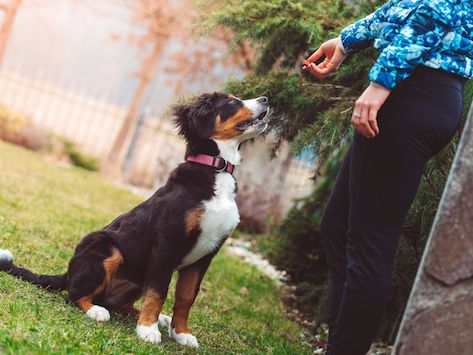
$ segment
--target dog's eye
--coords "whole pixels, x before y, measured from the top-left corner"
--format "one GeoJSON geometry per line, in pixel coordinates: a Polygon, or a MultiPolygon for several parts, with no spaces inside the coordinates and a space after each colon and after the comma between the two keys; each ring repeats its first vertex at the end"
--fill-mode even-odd
{"type": "Polygon", "coordinates": [[[228,103],[233,105],[234,104],[238,104],[239,101],[236,99],[232,99],[229,101],[230,102],[228,103]]]}

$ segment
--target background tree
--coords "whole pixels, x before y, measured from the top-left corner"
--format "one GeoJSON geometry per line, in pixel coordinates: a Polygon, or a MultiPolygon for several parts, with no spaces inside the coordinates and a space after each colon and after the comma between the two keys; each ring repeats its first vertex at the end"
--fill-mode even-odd
{"type": "MultiPolygon", "coordinates": [[[[378,8],[384,1],[375,0],[350,4],[335,0],[273,0],[269,1],[245,0],[238,2],[238,6],[227,0],[208,0],[200,3],[207,9],[213,9],[200,21],[207,32],[219,26],[229,29],[234,35],[233,40],[236,45],[247,41],[256,53],[252,73],[242,80],[235,80],[227,83],[226,90],[242,97],[252,97],[264,94],[269,97],[273,111],[270,122],[280,141],[287,140],[292,143],[294,154],[298,154],[304,149],[311,149],[319,162],[315,177],[314,192],[306,198],[296,203],[285,220],[264,243],[270,258],[277,266],[288,271],[291,282],[296,285],[299,305],[309,312],[319,324],[325,320],[327,270],[324,250],[321,242],[319,225],[324,206],[332,189],[339,166],[353,134],[350,119],[354,102],[368,84],[367,73],[377,57],[376,51],[369,49],[347,59],[339,71],[324,82],[318,82],[301,72],[301,61],[326,40],[337,36],[342,28],[378,8]]],[[[429,163],[415,201],[407,217],[396,260],[392,294],[387,315],[380,334],[384,340],[392,341],[400,321],[444,185],[461,131],[461,126],[458,133],[447,148],[429,163]]],[[[468,84],[465,97],[465,108],[471,103],[472,87],[468,84]]]]}
{"type": "Polygon", "coordinates": [[[17,11],[21,4],[22,0],[12,0],[8,1],[0,1],[0,13],[3,12],[4,14],[3,19],[3,23],[0,22],[0,66],[2,62],[5,54],[5,53],[8,40],[12,30],[17,11]]]}
{"type": "MultiPolygon", "coordinates": [[[[127,166],[130,162],[130,151],[136,139],[136,131],[139,119],[144,117],[143,111],[148,103],[146,97],[153,88],[157,68],[163,53],[168,47],[170,40],[177,40],[184,43],[195,41],[198,35],[194,30],[192,23],[198,15],[198,11],[189,0],[119,0],[126,4],[133,12],[132,22],[144,29],[140,34],[131,34],[126,38],[131,44],[136,45],[142,49],[144,57],[137,74],[138,84],[128,107],[128,111],[111,147],[105,166],[105,172],[110,176],[120,178],[124,172],[126,177],[127,166]]],[[[167,63],[165,70],[179,75],[183,79],[166,83],[167,86],[175,86],[175,95],[182,95],[183,86],[197,74],[204,67],[211,67],[215,65],[214,58],[211,54],[217,39],[227,43],[231,37],[227,31],[220,31],[212,34],[213,42],[207,41],[202,47],[199,54],[195,48],[188,52],[184,51],[174,56],[172,63],[167,63]]],[[[241,67],[246,55],[244,46],[240,46],[229,59],[241,67]]]]}
{"type": "Polygon", "coordinates": [[[121,176],[121,171],[125,150],[127,143],[131,137],[131,132],[135,129],[140,112],[142,103],[150,83],[155,73],[158,61],[168,40],[171,35],[176,35],[175,31],[178,29],[184,34],[186,29],[182,26],[186,17],[190,15],[186,8],[187,0],[183,0],[172,2],[165,0],[141,0],[137,1],[132,1],[128,4],[134,9],[135,13],[134,21],[140,24],[143,24],[146,30],[144,35],[132,38],[137,44],[144,47],[151,43],[152,49],[144,59],[138,75],[139,81],[133,96],[123,123],[115,139],[108,156],[105,169],[107,174],[116,177],[121,176]]]}

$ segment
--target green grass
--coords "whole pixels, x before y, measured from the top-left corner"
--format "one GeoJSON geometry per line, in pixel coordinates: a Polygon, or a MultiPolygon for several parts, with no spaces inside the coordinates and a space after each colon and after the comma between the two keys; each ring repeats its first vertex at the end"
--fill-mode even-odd
{"type": "MultiPolygon", "coordinates": [[[[0,247],[12,250],[18,264],[44,274],[64,272],[75,245],[87,232],[102,227],[116,216],[140,202],[140,198],[115,186],[98,175],[75,167],[65,167],[48,161],[41,156],[17,147],[0,142],[0,247]]],[[[201,291],[191,312],[190,327],[201,343],[200,354],[309,354],[312,349],[302,344],[299,327],[284,317],[281,303],[272,282],[256,270],[223,251],[215,258],[204,280],[201,291]]],[[[65,293],[51,293],[0,272],[0,353],[29,354],[66,354],[88,353],[140,354],[151,353],[174,354],[195,353],[195,350],[177,345],[163,331],[163,343],[158,346],[141,342],[134,334],[135,318],[113,315],[109,323],[98,323],[88,318],[76,308],[65,303],[65,293]]],[[[173,296],[172,287],[163,313],[171,314],[173,296]]]]}

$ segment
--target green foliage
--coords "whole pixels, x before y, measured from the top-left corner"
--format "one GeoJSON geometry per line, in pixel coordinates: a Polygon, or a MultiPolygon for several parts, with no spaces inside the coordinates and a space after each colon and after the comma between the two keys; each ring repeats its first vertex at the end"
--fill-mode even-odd
{"type": "Polygon", "coordinates": [[[79,152],[74,144],[68,141],[64,141],[64,151],[69,158],[72,164],[87,170],[94,171],[99,171],[100,167],[99,163],[94,157],[90,156],[84,154],[79,152]]]}
{"type": "MultiPolygon", "coordinates": [[[[8,248],[14,253],[17,263],[41,273],[59,273],[64,271],[78,241],[89,232],[104,226],[117,216],[141,202],[140,198],[104,179],[99,175],[77,168],[69,168],[49,162],[34,153],[0,141],[0,248],[8,248]]],[[[200,354],[311,354],[313,349],[301,342],[300,327],[286,319],[273,282],[254,268],[222,250],[213,261],[205,277],[198,297],[190,315],[191,329],[201,342],[200,354]]],[[[0,272],[0,354],[193,354],[198,352],[173,342],[162,328],[164,342],[158,346],[138,340],[135,333],[136,317],[126,317],[113,313],[110,322],[98,323],[88,318],[76,307],[66,302],[66,293],[50,292],[0,272]]],[[[164,313],[172,314],[175,280],[164,307],[164,313]]]]}
{"type": "Polygon", "coordinates": [[[363,55],[349,58],[344,66],[328,82],[320,83],[301,71],[301,63],[320,43],[337,35],[341,27],[366,13],[365,7],[350,7],[345,5],[343,1],[326,0],[316,1],[301,0],[297,1],[275,0],[263,2],[252,0],[240,1],[237,6],[231,1],[213,0],[215,1],[201,1],[201,6],[217,9],[202,19],[202,28],[207,29],[217,26],[224,26],[233,32],[235,45],[244,40],[249,41],[257,50],[253,74],[242,80],[229,81],[224,89],[238,96],[249,97],[264,95],[269,96],[272,109],[270,121],[272,127],[278,134],[280,142],[284,140],[294,141],[293,148],[296,154],[310,143],[320,161],[325,160],[335,148],[339,146],[349,133],[351,110],[353,103],[367,83],[367,73],[375,57],[375,51],[366,50],[363,55]]]}
{"type": "MultiPolygon", "coordinates": [[[[201,25],[206,31],[222,25],[233,33],[234,46],[246,40],[255,48],[256,54],[252,74],[242,80],[234,80],[227,83],[225,90],[241,97],[269,96],[273,113],[270,123],[281,141],[291,140],[294,152],[298,153],[309,146],[319,159],[322,176],[317,178],[316,187],[311,195],[295,204],[285,221],[275,230],[275,235],[265,238],[265,244],[271,241],[269,257],[279,267],[286,270],[298,289],[301,307],[312,310],[317,321],[323,321],[323,312],[326,296],[327,268],[324,261],[325,256],[320,239],[319,225],[322,212],[331,190],[343,153],[351,139],[350,116],[354,101],[367,84],[367,74],[377,55],[374,50],[366,50],[346,60],[338,72],[322,83],[301,72],[300,62],[325,40],[337,36],[341,28],[371,12],[385,1],[355,2],[355,5],[347,5],[343,1],[331,0],[312,1],[308,0],[273,0],[269,1],[243,0],[236,3],[225,0],[200,1],[208,9],[201,25]]],[[[450,145],[429,163],[415,201],[407,217],[397,256],[393,284],[393,294],[390,301],[388,313],[380,334],[386,340],[392,340],[402,315],[446,179],[458,140],[459,133],[450,145]]],[[[466,89],[465,106],[469,106],[473,89],[471,84],[466,89]]]]}

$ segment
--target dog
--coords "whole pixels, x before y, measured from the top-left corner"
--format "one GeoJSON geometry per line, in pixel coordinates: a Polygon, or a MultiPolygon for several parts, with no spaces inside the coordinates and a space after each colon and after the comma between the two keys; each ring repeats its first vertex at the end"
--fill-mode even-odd
{"type": "Polygon", "coordinates": [[[189,312],[198,293],[201,282],[213,258],[239,223],[239,213],[235,198],[237,190],[233,170],[241,161],[240,144],[266,131],[269,106],[267,97],[245,100],[224,93],[202,94],[193,103],[178,105],[173,108],[175,125],[187,144],[185,159],[170,175],[165,185],[157,190],[149,199],[119,217],[102,229],[88,234],[78,243],[66,273],[59,275],[39,275],[27,269],[14,265],[11,251],[0,249],[0,269],[14,276],[50,290],[68,290],[68,301],[78,306],[87,316],[98,321],[109,321],[110,311],[139,314],[136,329],[137,336],[147,342],[160,343],[162,337],[157,325],[167,327],[171,338],[183,345],[198,347],[198,341],[190,332],[188,325],[189,312]],[[172,318],[160,313],[167,296],[171,276],[176,269],[178,273],[172,318]],[[143,297],[141,311],[135,308],[133,303],[143,297]]]}

